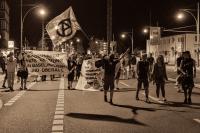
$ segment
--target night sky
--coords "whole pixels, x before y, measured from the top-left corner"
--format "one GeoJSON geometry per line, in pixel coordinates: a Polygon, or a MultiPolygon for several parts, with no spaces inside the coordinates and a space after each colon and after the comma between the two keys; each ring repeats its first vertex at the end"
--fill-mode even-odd
{"type": "MultiPolygon", "coordinates": [[[[131,47],[130,40],[121,40],[119,37],[121,32],[126,31],[131,31],[132,27],[134,31],[134,48],[145,49],[145,41],[148,37],[146,34],[146,36],[142,33],[142,29],[146,26],[152,25],[153,26],[159,25],[159,26],[167,28],[171,28],[188,25],[196,25],[194,20],[189,14],[184,21],[180,22],[175,19],[175,13],[181,8],[196,8],[196,4],[198,0],[113,0],[113,32],[117,41],[118,41],[119,45],[129,47],[131,47]]],[[[94,36],[100,39],[106,39],[106,0],[24,0],[24,4],[35,4],[40,3],[46,6],[48,13],[47,17],[45,19],[45,23],[46,23],[61,13],[65,10],[71,5],[74,11],[78,21],[82,28],[87,34],[89,37],[94,36]]],[[[37,14],[36,9],[27,16],[24,25],[24,34],[32,45],[36,46],[38,42],[41,38],[41,32],[42,20],[37,14]]],[[[20,0],[10,0],[10,35],[10,39],[15,41],[19,46],[20,38],[20,0]]],[[[83,40],[87,40],[82,33],[78,32],[77,36],[83,38],[83,40]]],[[[29,8],[31,7],[24,7],[24,14],[29,8]]],[[[163,31],[163,35],[168,35],[171,33],[164,33],[163,31]]]]}

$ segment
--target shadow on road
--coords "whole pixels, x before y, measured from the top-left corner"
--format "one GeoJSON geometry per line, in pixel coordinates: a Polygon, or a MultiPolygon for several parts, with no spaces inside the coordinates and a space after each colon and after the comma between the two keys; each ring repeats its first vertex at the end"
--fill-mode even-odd
{"type": "Polygon", "coordinates": [[[158,109],[150,108],[136,107],[128,105],[122,105],[116,104],[112,104],[113,106],[125,108],[132,109],[132,111],[135,115],[139,114],[137,112],[138,110],[149,111],[153,112],[157,110],[158,109]]]}
{"type": "Polygon", "coordinates": [[[169,102],[166,104],[159,104],[162,106],[175,107],[184,107],[194,109],[200,109],[200,103],[192,103],[191,105],[187,104],[185,104],[182,102],[181,102],[167,101],[169,102]]]}
{"type": "MultiPolygon", "coordinates": [[[[28,91],[37,91],[35,92],[40,91],[59,91],[59,87],[58,89],[52,89],[50,90],[46,89],[40,90],[36,89],[38,90],[34,89],[28,89],[28,91]]],[[[66,90],[68,89],[63,89],[66,90]]]]}
{"type": "MultiPolygon", "coordinates": [[[[184,111],[180,111],[174,110],[164,109],[158,108],[160,109],[156,108],[150,108],[138,107],[127,105],[111,104],[114,106],[125,108],[132,109],[132,113],[133,111],[134,115],[138,115],[138,112],[136,112],[140,110],[145,111],[154,112],[160,110],[168,111],[179,112],[186,112],[184,111]]],[[[155,104],[154,102],[153,104],[155,104]]]]}
{"type": "Polygon", "coordinates": [[[115,92],[123,92],[136,91],[136,88],[120,88],[119,90],[115,90],[115,92]]]}
{"type": "Polygon", "coordinates": [[[118,122],[124,123],[135,124],[144,126],[148,126],[147,125],[136,120],[132,118],[128,119],[122,118],[116,116],[108,115],[93,114],[77,113],[68,113],[70,114],[66,114],[66,116],[74,118],[83,119],[91,120],[102,121],[118,122]]]}

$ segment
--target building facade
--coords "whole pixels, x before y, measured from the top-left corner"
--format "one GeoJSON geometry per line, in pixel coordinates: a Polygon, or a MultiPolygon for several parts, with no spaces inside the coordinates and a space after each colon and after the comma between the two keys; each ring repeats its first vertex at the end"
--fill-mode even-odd
{"type": "Polygon", "coordinates": [[[3,49],[7,48],[8,44],[9,36],[9,7],[7,1],[8,0],[1,0],[0,3],[0,48],[3,49]]]}
{"type": "Polygon", "coordinates": [[[164,55],[165,59],[165,61],[169,64],[173,64],[176,62],[176,58],[178,57],[180,53],[186,51],[190,51],[191,53],[192,58],[196,60],[197,63],[199,59],[199,52],[197,44],[197,38],[196,34],[182,34],[180,35],[176,35],[164,37],[160,38],[158,42],[156,43],[151,43],[150,39],[149,41],[148,39],[146,44],[147,52],[148,53],[152,53],[154,57],[156,57],[161,54],[162,55],[164,55]]]}

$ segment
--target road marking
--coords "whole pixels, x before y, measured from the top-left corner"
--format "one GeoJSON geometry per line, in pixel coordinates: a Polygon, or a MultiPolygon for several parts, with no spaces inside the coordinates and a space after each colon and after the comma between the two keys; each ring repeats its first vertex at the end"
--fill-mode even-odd
{"type": "MultiPolygon", "coordinates": [[[[24,95],[26,91],[24,90],[22,91],[20,91],[16,96],[11,99],[6,103],[5,102],[4,106],[11,106],[20,98],[24,95]]],[[[29,84],[28,87],[29,89],[33,87],[31,86],[34,86],[36,83],[37,82],[33,82],[29,84]]]]}
{"type": "Polygon", "coordinates": [[[131,86],[123,82],[120,82],[120,84],[122,84],[128,87],[129,87],[131,86]]]}
{"type": "MultiPolygon", "coordinates": [[[[159,103],[163,104],[165,102],[163,101],[159,101],[159,99],[154,97],[150,95],[149,94],[149,98],[151,98],[153,100],[158,102],[159,103]]],[[[131,86],[123,82],[119,82],[122,84],[128,87],[129,87],[131,86]]],[[[142,93],[142,95],[145,95],[145,93],[142,93]]]]}
{"type": "Polygon", "coordinates": [[[195,121],[200,124],[200,119],[192,119],[195,121]]]}
{"type": "Polygon", "coordinates": [[[56,107],[54,118],[52,128],[52,133],[63,133],[64,129],[64,78],[61,78],[60,82],[58,95],[56,107]]]}

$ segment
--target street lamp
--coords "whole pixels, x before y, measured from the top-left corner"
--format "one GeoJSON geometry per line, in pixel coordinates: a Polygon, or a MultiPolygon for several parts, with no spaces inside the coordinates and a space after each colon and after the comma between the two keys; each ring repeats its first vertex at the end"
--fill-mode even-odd
{"type": "Polygon", "coordinates": [[[147,34],[148,33],[148,29],[144,28],[146,29],[143,29],[143,33],[147,34]]]}
{"type": "MultiPolygon", "coordinates": [[[[145,29],[144,27],[143,32],[145,35],[149,33],[149,31],[146,27],[145,29]]],[[[149,46],[148,51],[149,55],[151,53],[150,50],[150,43],[149,41],[148,48],[149,46]]],[[[150,35],[150,40],[152,39],[150,35]]]]}
{"type": "Polygon", "coordinates": [[[44,43],[44,34],[45,30],[44,25],[44,16],[46,15],[46,11],[44,9],[40,9],[39,12],[39,13],[42,18],[42,49],[43,51],[44,43]]]}
{"type": "Polygon", "coordinates": [[[131,46],[132,44],[131,50],[131,54],[133,54],[133,30],[132,28],[131,32],[125,32],[121,34],[121,38],[123,38],[123,39],[127,37],[125,36],[129,36],[131,40],[131,46]]]}
{"type": "Polygon", "coordinates": [[[185,12],[189,14],[194,18],[196,25],[197,39],[197,63],[199,68],[199,46],[200,48],[199,43],[199,23],[200,25],[199,20],[199,1],[197,4],[197,16],[196,16],[190,11],[193,9],[180,9],[180,11],[182,11],[181,13],[177,14],[177,18],[179,19],[183,19],[184,18],[184,14],[182,12],[185,12]]]}
{"type": "Polygon", "coordinates": [[[23,26],[26,18],[31,11],[37,8],[40,8],[41,6],[42,5],[38,5],[34,6],[27,11],[24,15],[23,17],[23,10],[22,9],[23,5],[22,4],[22,0],[21,1],[21,34],[20,45],[21,49],[20,49],[22,52],[23,42],[23,26]]]}
{"type": "Polygon", "coordinates": [[[79,37],[78,39],[77,37],[76,42],[78,42],[79,44],[80,40],[79,37]]]}

